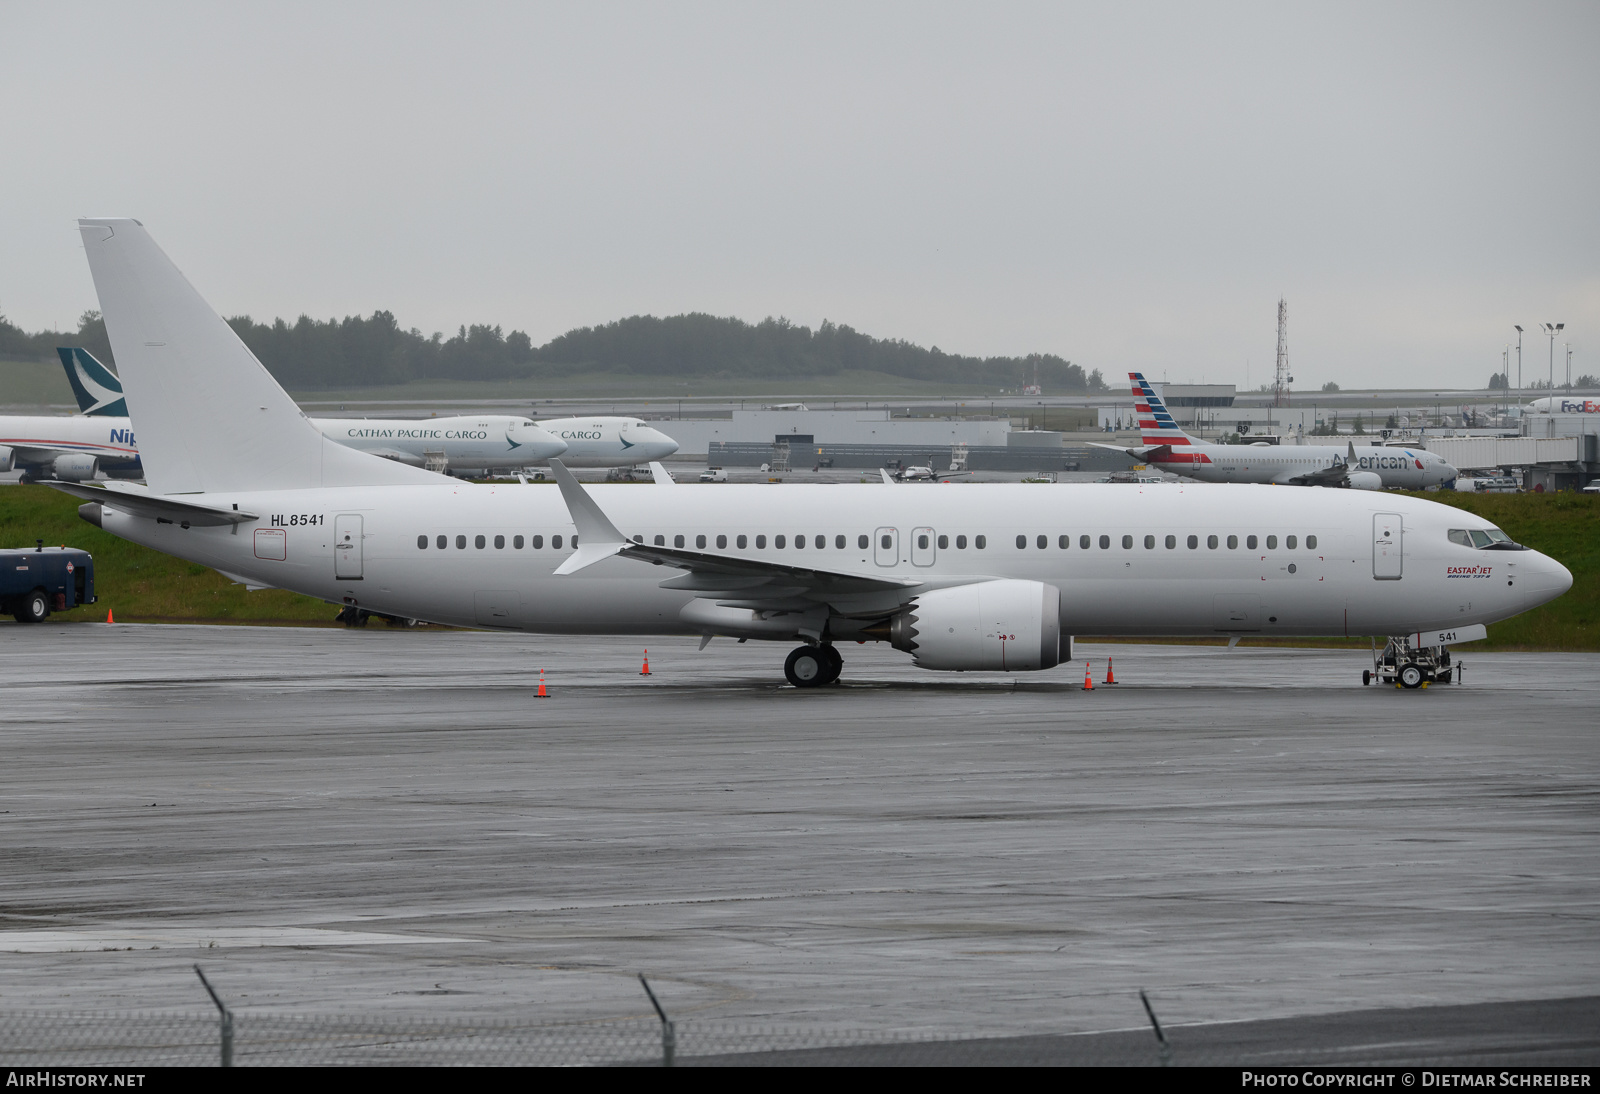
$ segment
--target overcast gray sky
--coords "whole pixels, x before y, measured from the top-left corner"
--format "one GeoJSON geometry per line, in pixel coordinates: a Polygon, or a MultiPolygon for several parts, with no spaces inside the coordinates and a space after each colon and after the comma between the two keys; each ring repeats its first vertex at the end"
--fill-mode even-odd
{"type": "MultiPolygon", "coordinates": [[[[972,354],[1055,352],[1116,378],[1132,367],[1189,380],[1259,384],[1271,377],[1278,295],[1290,301],[1290,350],[1298,385],[1481,386],[1517,324],[1566,321],[1578,371],[1600,373],[1600,3],[1080,4],[399,4],[0,3],[0,309],[26,329],[69,324],[96,300],[72,223],[78,215],[137,216],[223,314],[341,316],[385,307],[424,332],[487,321],[545,340],[569,328],[634,314],[690,311],[848,323],[866,332],[972,354]]],[[[1525,341],[1524,376],[1544,376],[1549,343],[1525,341]]]]}

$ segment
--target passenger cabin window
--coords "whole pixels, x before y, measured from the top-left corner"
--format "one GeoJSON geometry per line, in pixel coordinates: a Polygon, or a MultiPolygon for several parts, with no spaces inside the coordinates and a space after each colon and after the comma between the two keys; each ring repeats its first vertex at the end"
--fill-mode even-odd
{"type": "Polygon", "coordinates": [[[1016,547],[1020,550],[1026,548],[1027,540],[1025,535],[1018,535],[1016,538],[1016,547]]]}
{"type": "Polygon", "coordinates": [[[1133,536],[1124,534],[1122,538],[1122,547],[1125,549],[1132,549],[1133,545],[1133,536]]]}
{"type": "Polygon", "coordinates": [[[738,549],[746,549],[748,544],[748,536],[741,534],[736,537],[736,545],[738,549]]]}
{"type": "Polygon", "coordinates": [[[552,549],[558,550],[562,548],[562,541],[563,537],[560,535],[553,535],[551,538],[551,543],[552,549]]]}
{"type": "Polygon", "coordinates": [[[417,544],[419,549],[426,549],[428,545],[428,537],[425,535],[419,535],[417,539],[417,544]]]}
{"type": "Polygon", "coordinates": [[[880,546],[881,548],[886,550],[891,548],[892,544],[892,537],[887,534],[881,535],[880,546]]]}
{"type": "Polygon", "coordinates": [[[494,538],[494,545],[496,549],[504,549],[506,541],[504,535],[496,535],[494,538]]]}
{"type": "Polygon", "coordinates": [[[1187,537],[1186,544],[1188,549],[1197,549],[1199,544],[1198,536],[1192,534],[1187,537]]]}
{"type": "Polygon", "coordinates": [[[974,537],[974,548],[981,550],[986,548],[986,537],[982,535],[978,535],[974,537]]]}
{"type": "Polygon", "coordinates": [[[1276,536],[1269,535],[1266,539],[1266,546],[1268,550],[1273,550],[1277,549],[1278,543],[1276,536]]]}
{"type": "Polygon", "coordinates": [[[843,535],[835,535],[835,548],[841,550],[846,549],[847,543],[847,538],[843,535]]]}
{"type": "Polygon", "coordinates": [[[1286,548],[1290,550],[1296,549],[1298,540],[1296,536],[1291,535],[1286,537],[1285,543],[1286,548]]]}
{"type": "Polygon", "coordinates": [[[864,550],[868,549],[869,541],[869,537],[864,534],[858,536],[858,550],[864,550]]]}
{"type": "Polygon", "coordinates": [[[535,535],[531,537],[530,542],[531,548],[537,550],[542,549],[544,545],[543,537],[539,535],[535,535]]]}
{"type": "MultiPolygon", "coordinates": [[[[517,535],[513,537],[513,548],[517,550],[523,549],[524,545],[524,537],[521,535],[517,535]]],[[[635,537],[639,539],[643,537],[635,537]]]]}
{"type": "Polygon", "coordinates": [[[773,544],[776,549],[783,549],[786,545],[786,537],[783,535],[776,535],[773,539],[773,544]]]}
{"type": "Polygon", "coordinates": [[[476,549],[483,549],[486,545],[486,540],[485,536],[480,534],[474,537],[474,545],[476,549]]]}
{"type": "Polygon", "coordinates": [[[442,534],[436,537],[436,547],[439,549],[446,549],[448,542],[448,538],[442,534]]]}
{"type": "Polygon", "coordinates": [[[718,549],[725,549],[727,546],[727,535],[718,535],[716,538],[716,545],[718,549]]]}
{"type": "Polygon", "coordinates": [[[1071,539],[1070,535],[1061,535],[1058,540],[1058,547],[1063,550],[1070,549],[1071,539]]]}
{"type": "Polygon", "coordinates": [[[1308,535],[1306,538],[1306,546],[1308,550],[1316,550],[1318,541],[1316,535],[1308,535]]]}
{"type": "Polygon", "coordinates": [[[925,534],[919,534],[917,541],[918,549],[925,550],[929,547],[929,537],[925,534]]]}
{"type": "Polygon", "coordinates": [[[1091,544],[1091,537],[1087,535],[1081,535],[1079,541],[1079,547],[1086,550],[1090,548],[1091,544]]]}
{"type": "Polygon", "coordinates": [[[1256,550],[1258,545],[1258,537],[1254,535],[1247,536],[1246,545],[1249,550],[1256,550]]]}
{"type": "Polygon", "coordinates": [[[1110,537],[1107,535],[1101,535],[1099,538],[1099,547],[1102,549],[1110,549],[1110,537]]]}
{"type": "Polygon", "coordinates": [[[755,541],[757,549],[765,549],[767,545],[767,537],[764,535],[757,535],[755,541]]]}
{"type": "Polygon", "coordinates": [[[948,549],[949,544],[949,537],[946,535],[940,534],[937,539],[937,545],[940,550],[948,549]]]}
{"type": "Polygon", "coordinates": [[[958,535],[956,538],[956,543],[957,549],[963,550],[967,548],[967,537],[964,535],[958,535]]]}
{"type": "Polygon", "coordinates": [[[665,537],[661,534],[654,535],[654,545],[659,546],[665,546],[665,537]]]}
{"type": "Polygon", "coordinates": [[[1168,549],[1176,549],[1176,537],[1173,535],[1167,535],[1165,538],[1165,547],[1168,549]]]}
{"type": "MultiPolygon", "coordinates": [[[[1144,545],[1146,549],[1154,549],[1156,545],[1156,537],[1153,535],[1146,535],[1144,538],[1144,545]]],[[[1168,545],[1170,548],[1171,544],[1169,541],[1168,545]]],[[[1170,542],[1171,537],[1167,537],[1170,542]]]]}
{"type": "Polygon", "coordinates": [[[456,545],[457,549],[466,549],[466,535],[458,535],[456,538],[456,545]]]}
{"type": "Polygon", "coordinates": [[[705,549],[707,542],[706,536],[702,534],[696,536],[696,549],[705,549]]]}
{"type": "Polygon", "coordinates": [[[827,537],[823,535],[816,535],[814,538],[814,547],[820,550],[826,548],[827,541],[827,537]]]}
{"type": "Polygon", "coordinates": [[[795,550],[804,549],[806,545],[806,536],[802,534],[794,537],[795,539],[795,550]]]}
{"type": "Polygon", "coordinates": [[[1209,535],[1207,541],[1207,548],[1213,550],[1218,548],[1219,544],[1218,536],[1214,535],[1209,535]]]}
{"type": "Polygon", "coordinates": [[[1227,538],[1227,545],[1228,549],[1233,550],[1238,548],[1238,539],[1237,535],[1229,535],[1227,538]]]}
{"type": "Polygon", "coordinates": [[[1038,549],[1046,549],[1048,545],[1048,537],[1044,535],[1039,535],[1036,539],[1036,545],[1038,549]]]}
{"type": "Polygon", "coordinates": [[[681,534],[675,534],[673,545],[676,548],[683,548],[685,545],[685,537],[681,534]]]}

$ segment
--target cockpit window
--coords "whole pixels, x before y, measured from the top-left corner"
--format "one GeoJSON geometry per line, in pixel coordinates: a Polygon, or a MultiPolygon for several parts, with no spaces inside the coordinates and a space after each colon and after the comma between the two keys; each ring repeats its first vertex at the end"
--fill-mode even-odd
{"type": "Polygon", "coordinates": [[[1447,534],[1450,541],[1457,544],[1478,549],[1517,550],[1526,550],[1527,548],[1515,542],[1505,533],[1499,529],[1492,527],[1488,529],[1450,529],[1447,534]]]}

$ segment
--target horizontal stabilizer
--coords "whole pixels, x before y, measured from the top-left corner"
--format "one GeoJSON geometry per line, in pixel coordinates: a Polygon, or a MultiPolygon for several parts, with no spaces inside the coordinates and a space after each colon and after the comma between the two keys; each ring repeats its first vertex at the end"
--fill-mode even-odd
{"type": "Polygon", "coordinates": [[[191,526],[221,526],[259,521],[259,515],[234,509],[227,509],[169,497],[120,489],[110,489],[96,484],[53,481],[44,481],[42,485],[137,516],[191,526]]]}

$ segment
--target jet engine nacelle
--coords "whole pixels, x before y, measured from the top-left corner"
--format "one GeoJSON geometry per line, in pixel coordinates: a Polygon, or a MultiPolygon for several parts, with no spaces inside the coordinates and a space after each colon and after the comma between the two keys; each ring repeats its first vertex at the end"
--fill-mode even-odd
{"type": "Polygon", "coordinates": [[[60,481],[84,481],[94,478],[97,466],[97,458],[90,455],[68,454],[57,457],[50,465],[53,477],[60,481]]]}
{"type": "Polygon", "coordinates": [[[890,624],[890,639],[895,648],[912,654],[917,667],[942,670],[988,670],[1015,671],[1051,668],[1070,656],[1070,636],[1062,635],[1059,588],[1044,583],[1019,580],[996,580],[938,590],[916,597],[890,624]]]}
{"type": "Polygon", "coordinates": [[[13,469],[13,450],[5,446],[0,446],[0,473],[8,472],[13,469]]]}
{"type": "Polygon", "coordinates": [[[1381,490],[1383,486],[1383,481],[1380,475],[1372,472],[1356,471],[1348,475],[1349,486],[1353,489],[1370,490],[1381,490]]]}

